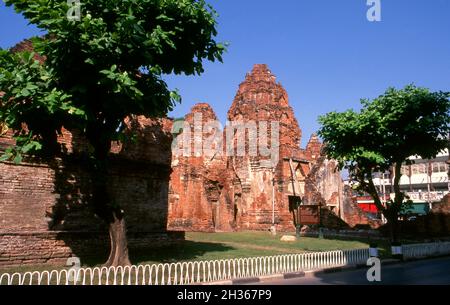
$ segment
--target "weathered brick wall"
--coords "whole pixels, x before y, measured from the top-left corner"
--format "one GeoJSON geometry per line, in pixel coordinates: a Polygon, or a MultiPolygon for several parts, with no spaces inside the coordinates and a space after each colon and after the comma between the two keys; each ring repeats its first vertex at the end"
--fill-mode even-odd
{"type": "MultiPolygon", "coordinates": [[[[411,235],[423,237],[437,237],[448,236],[450,232],[450,195],[446,195],[440,203],[434,203],[431,211],[426,215],[419,216],[414,220],[405,220],[400,223],[400,229],[403,235],[411,235]]],[[[385,232],[387,229],[385,227],[385,232]]]]}
{"type": "Polygon", "coordinates": [[[3,232],[10,232],[34,230],[48,230],[48,225],[46,219],[47,211],[56,200],[54,192],[54,175],[49,167],[45,165],[35,164],[19,165],[0,163],[0,230],[3,232]]]}
{"type": "MultiPolygon", "coordinates": [[[[68,258],[74,255],[80,257],[82,264],[100,264],[105,262],[109,253],[109,237],[107,233],[103,231],[99,232],[53,231],[39,231],[35,232],[18,232],[0,233],[0,266],[6,266],[30,264],[52,264],[64,266],[68,258]]],[[[149,249],[149,251],[156,246],[184,238],[184,232],[127,232],[128,242],[131,257],[133,257],[134,251],[138,253],[144,249],[149,249]]]]}
{"type": "MultiPolygon", "coordinates": [[[[0,161],[0,265],[30,263],[60,263],[73,255],[83,258],[94,255],[103,256],[105,261],[109,250],[109,240],[105,224],[90,211],[89,204],[91,189],[91,178],[88,167],[81,154],[87,143],[74,134],[64,131],[60,141],[66,147],[68,154],[62,158],[48,161],[29,158],[19,165],[0,161]]],[[[142,118],[129,124],[139,132],[137,142],[120,145],[114,144],[110,158],[109,191],[114,199],[125,211],[130,248],[137,247],[152,247],[157,239],[174,235],[167,232],[168,202],[170,169],[171,120],[156,121],[142,118]]],[[[6,137],[0,138],[3,147],[11,144],[9,132],[6,137]]]]}

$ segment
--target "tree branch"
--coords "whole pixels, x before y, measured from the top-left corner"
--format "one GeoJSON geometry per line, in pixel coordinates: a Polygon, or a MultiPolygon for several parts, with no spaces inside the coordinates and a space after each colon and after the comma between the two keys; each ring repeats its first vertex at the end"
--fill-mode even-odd
{"type": "Polygon", "coordinates": [[[382,203],[377,190],[374,184],[371,173],[368,177],[367,189],[369,194],[373,197],[374,201],[375,204],[378,210],[384,213],[386,210],[382,203]]]}
{"type": "Polygon", "coordinates": [[[396,162],[394,166],[395,177],[394,178],[394,189],[395,197],[394,201],[397,208],[400,208],[403,202],[404,196],[403,192],[401,192],[400,187],[401,172],[402,162],[396,162]]]}

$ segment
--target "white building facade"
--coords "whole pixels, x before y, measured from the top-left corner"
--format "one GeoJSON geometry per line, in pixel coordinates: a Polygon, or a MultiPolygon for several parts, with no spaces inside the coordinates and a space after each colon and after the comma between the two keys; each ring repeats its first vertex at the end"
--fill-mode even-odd
{"type": "MultiPolygon", "coordinates": [[[[450,189],[449,176],[449,151],[445,150],[436,156],[436,158],[429,160],[415,156],[408,158],[413,161],[411,165],[402,165],[402,176],[400,180],[400,187],[410,198],[414,202],[440,202],[444,196],[449,193],[450,189]]],[[[389,174],[384,175],[384,180],[382,174],[377,174],[374,180],[375,185],[379,188],[380,193],[393,193],[393,181],[394,177],[389,177],[389,174]]]]}

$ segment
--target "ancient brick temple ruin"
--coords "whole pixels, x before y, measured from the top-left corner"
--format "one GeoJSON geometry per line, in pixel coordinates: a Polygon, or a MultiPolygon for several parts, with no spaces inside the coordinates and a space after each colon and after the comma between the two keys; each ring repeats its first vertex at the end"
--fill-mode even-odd
{"type": "MultiPolygon", "coordinates": [[[[195,140],[207,140],[214,131],[220,133],[222,141],[213,144],[219,153],[226,142],[236,143],[243,139],[246,153],[252,143],[227,126],[223,130],[207,128],[209,123],[218,119],[209,104],[196,104],[185,118],[184,126],[194,126],[196,118],[201,118],[200,130],[173,129],[177,122],[171,119],[148,119],[140,116],[127,119],[127,130],[138,134],[137,142],[114,143],[110,158],[110,192],[126,212],[130,248],[151,247],[156,240],[180,236],[177,231],[208,231],[269,230],[273,225],[280,231],[294,231],[294,220],[290,202],[299,196],[305,205],[320,204],[326,211],[322,224],[332,227],[370,222],[358,209],[344,189],[343,182],[334,161],[326,159],[321,153],[322,145],[316,135],[311,136],[305,149],[300,148],[301,130],[289,102],[287,93],[266,65],[256,65],[241,84],[228,113],[228,122],[268,122],[268,126],[257,125],[257,132],[266,126],[268,131],[267,147],[275,148],[278,162],[274,163],[272,156],[244,154],[239,156],[224,153],[206,154],[180,154],[178,148],[172,145],[174,134],[177,140],[187,136],[195,140]],[[279,122],[278,135],[270,122],[279,122]]],[[[88,144],[74,131],[65,130],[58,138],[65,152],[64,157],[49,161],[30,157],[19,165],[8,162],[0,162],[0,264],[42,263],[61,262],[71,255],[81,256],[100,251],[108,253],[108,237],[102,223],[89,212],[90,180],[83,156],[88,144]]],[[[6,131],[0,138],[0,151],[12,144],[11,131],[6,131]]]]}
{"type": "MultiPolygon", "coordinates": [[[[268,230],[273,224],[279,230],[286,231],[294,229],[294,216],[290,202],[297,197],[303,198],[303,205],[321,205],[328,210],[328,215],[333,216],[323,218],[324,225],[339,226],[346,220],[352,224],[369,222],[364,215],[358,212],[350,197],[345,195],[343,182],[334,161],[328,160],[321,154],[322,145],[315,133],[311,136],[305,150],[300,148],[302,132],[291,108],[286,90],[278,82],[266,65],[256,65],[241,84],[228,113],[228,122],[269,122],[279,122],[279,136],[278,161],[275,165],[267,156],[231,156],[224,153],[210,156],[186,156],[172,155],[172,173],[170,181],[168,229],[173,230],[220,231],[247,230],[268,230]]],[[[185,118],[192,128],[195,114],[201,114],[203,127],[210,121],[218,119],[209,104],[196,104],[185,118]]],[[[235,138],[230,142],[234,143],[245,134],[238,136],[236,132],[227,133],[228,124],[223,131],[223,140],[231,135],[235,138]]],[[[197,134],[204,139],[208,138],[210,129],[202,127],[203,133],[197,134]]],[[[248,151],[248,136],[245,145],[248,151]]],[[[190,129],[191,135],[196,132],[190,129]]]]}

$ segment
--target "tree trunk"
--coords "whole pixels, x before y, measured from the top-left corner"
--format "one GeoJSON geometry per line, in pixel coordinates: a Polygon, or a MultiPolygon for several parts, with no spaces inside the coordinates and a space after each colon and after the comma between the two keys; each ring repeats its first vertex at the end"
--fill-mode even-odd
{"type": "Polygon", "coordinates": [[[93,202],[96,215],[100,217],[109,226],[110,243],[111,247],[109,257],[104,266],[108,267],[113,266],[122,266],[131,265],[128,254],[125,215],[124,211],[118,206],[114,204],[114,201],[109,194],[106,183],[107,179],[106,174],[101,171],[94,173],[93,194],[93,202]]]}
{"type": "Polygon", "coordinates": [[[399,161],[394,164],[394,174],[395,172],[394,181],[394,188],[395,196],[394,203],[391,208],[390,215],[391,213],[391,237],[393,243],[399,243],[398,221],[399,213],[403,204],[404,196],[403,192],[401,192],[400,188],[401,168],[403,162],[399,161]]]}
{"type": "Polygon", "coordinates": [[[107,175],[102,171],[94,173],[96,181],[93,183],[94,187],[93,197],[96,213],[109,227],[110,242],[111,246],[108,261],[103,265],[108,267],[113,266],[122,266],[131,265],[129,258],[128,251],[126,231],[125,214],[123,210],[119,206],[115,205],[114,201],[109,194],[106,183],[107,179],[107,175]]]}
{"type": "Polygon", "coordinates": [[[366,186],[366,191],[371,195],[378,210],[380,210],[387,220],[390,233],[391,242],[396,244],[399,240],[399,236],[398,219],[400,208],[403,202],[404,197],[402,192],[400,190],[400,186],[399,184],[401,176],[401,162],[397,162],[394,166],[395,172],[394,186],[395,198],[393,203],[389,206],[384,207],[379,196],[370,174],[367,178],[368,182],[366,186]]]}
{"type": "Polygon", "coordinates": [[[93,161],[92,175],[93,191],[92,202],[95,214],[105,221],[109,228],[110,242],[111,247],[109,257],[104,266],[108,267],[113,266],[124,266],[131,265],[129,258],[126,232],[125,213],[114,201],[108,189],[108,157],[111,147],[111,142],[110,138],[104,136],[105,132],[101,133],[101,128],[91,128],[90,141],[93,145],[95,150],[94,154],[95,158],[93,161]]]}
{"type": "Polygon", "coordinates": [[[114,221],[109,224],[109,230],[111,246],[109,258],[105,264],[106,267],[113,266],[127,266],[131,265],[129,258],[127,242],[126,231],[126,227],[125,220],[122,215],[118,217],[113,211],[113,217],[114,221]]]}
{"type": "Polygon", "coordinates": [[[399,241],[398,222],[398,213],[394,212],[396,211],[391,211],[391,213],[388,219],[389,221],[389,225],[391,238],[391,242],[394,243],[398,243],[399,241]]]}

